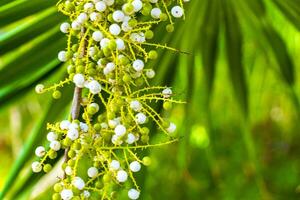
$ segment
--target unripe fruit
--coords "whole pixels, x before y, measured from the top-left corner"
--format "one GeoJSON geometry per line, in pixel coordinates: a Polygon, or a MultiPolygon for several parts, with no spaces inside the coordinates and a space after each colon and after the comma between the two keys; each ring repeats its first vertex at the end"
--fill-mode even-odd
{"type": "Polygon", "coordinates": [[[54,191],[58,193],[62,191],[63,189],[63,187],[61,183],[56,183],[53,188],[54,188],[54,191]]]}
{"type": "Polygon", "coordinates": [[[61,98],[61,92],[57,90],[53,92],[52,96],[54,99],[58,99],[61,98]]]}
{"type": "Polygon", "coordinates": [[[147,156],[142,159],[144,165],[147,166],[151,165],[151,158],[147,156]]]}
{"type": "Polygon", "coordinates": [[[52,170],[52,166],[50,164],[46,164],[45,166],[44,164],[43,171],[47,173],[51,171],[52,170]]]}
{"type": "Polygon", "coordinates": [[[167,32],[173,32],[174,30],[174,26],[172,24],[168,24],[166,27],[167,32]]]}
{"type": "Polygon", "coordinates": [[[157,59],[158,55],[157,56],[157,51],[153,50],[152,49],[149,53],[149,59],[154,59],[152,60],[157,59]]]}
{"type": "Polygon", "coordinates": [[[172,109],[172,103],[170,102],[164,102],[163,104],[163,108],[166,110],[168,110],[172,109]]]}

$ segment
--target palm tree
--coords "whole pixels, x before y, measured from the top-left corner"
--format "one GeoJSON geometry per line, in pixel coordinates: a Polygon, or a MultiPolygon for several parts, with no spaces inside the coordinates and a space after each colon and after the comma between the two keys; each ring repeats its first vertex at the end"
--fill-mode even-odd
{"type": "MultiPolygon", "coordinates": [[[[215,82],[218,73],[227,73],[235,99],[231,101],[239,105],[229,109],[235,109],[238,114],[238,125],[234,125],[242,133],[241,137],[248,156],[245,160],[249,163],[250,170],[259,193],[255,198],[260,199],[270,199],[275,198],[273,185],[266,179],[259,152],[256,152],[256,140],[253,133],[253,120],[259,101],[253,101],[257,96],[253,93],[253,87],[261,87],[263,83],[257,82],[253,83],[252,75],[263,81],[267,70],[272,70],[275,75],[275,84],[282,84],[286,89],[288,98],[299,119],[300,114],[299,99],[296,91],[297,87],[295,74],[298,72],[295,66],[296,55],[290,52],[286,37],[275,22],[279,21],[283,27],[289,26],[289,30],[300,30],[300,0],[192,0],[189,4],[185,21],[178,23],[176,31],[172,34],[165,35],[165,27],[158,26],[156,40],[187,52],[188,55],[171,54],[161,50],[159,59],[152,63],[157,69],[157,76],[154,82],[161,85],[170,84],[177,88],[179,93],[188,103],[180,113],[188,118],[180,128],[185,132],[184,137],[177,147],[171,147],[172,152],[180,151],[178,158],[184,163],[181,169],[183,175],[190,166],[189,156],[191,142],[189,138],[196,137],[192,132],[197,132],[204,127],[205,135],[217,140],[219,132],[216,128],[212,105],[214,101],[215,90],[227,91],[215,82]],[[258,70],[255,63],[257,59],[262,60],[260,65],[258,70]],[[227,63],[227,68],[223,69],[222,61],[227,63]],[[203,125],[199,130],[198,123],[203,125]],[[194,110],[202,110],[200,114],[194,110]]],[[[65,76],[64,66],[57,60],[57,52],[65,46],[65,37],[59,33],[59,24],[66,19],[56,11],[56,0],[41,1],[37,0],[0,0],[0,104],[2,108],[20,101],[39,82],[53,80],[65,76]]],[[[55,120],[66,113],[65,105],[70,105],[72,94],[71,88],[66,88],[63,93],[65,97],[60,101],[50,100],[40,116],[40,120],[31,131],[20,153],[12,167],[0,195],[0,199],[6,196],[10,199],[26,198],[33,187],[41,177],[24,171],[28,166],[27,161],[32,158],[34,149],[37,143],[44,139],[46,123],[55,120]]],[[[209,162],[207,169],[211,173],[210,184],[224,192],[217,193],[218,197],[231,197],[221,189],[226,186],[226,181],[217,180],[222,176],[218,174],[220,166],[215,159],[217,153],[211,146],[204,151],[207,158],[198,161],[209,162]]],[[[177,199],[197,199],[190,196],[187,188],[177,199]]],[[[290,199],[296,198],[295,194],[290,194],[290,199]]],[[[147,186],[145,177],[142,181],[147,186]]],[[[192,159],[198,159],[196,154],[192,159]]],[[[192,185],[192,180],[187,182],[192,185]]],[[[171,195],[164,198],[169,199],[171,195]]]]}

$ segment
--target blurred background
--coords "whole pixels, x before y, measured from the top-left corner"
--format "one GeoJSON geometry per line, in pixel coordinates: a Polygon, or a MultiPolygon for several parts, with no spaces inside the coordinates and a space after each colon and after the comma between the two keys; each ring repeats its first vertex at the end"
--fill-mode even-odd
{"type": "MultiPolygon", "coordinates": [[[[177,133],[180,138],[178,143],[154,149],[148,152],[152,160],[152,165],[144,170],[138,177],[138,182],[142,189],[142,200],[161,200],[165,199],[180,200],[217,199],[232,200],[239,199],[248,200],[270,199],[287,200],[300,199],[300,90],[300,81],[297,75],[300,71],[300,0],[192,0],[187,5],[185,21],[177,20],[174,33],[166,34],[165,25],[157,27],[155,41],[189,52],[189,55],[177,54],[161,50],[159,59],[151,63],[157,71],[157,76],[152,84],[171,85],[178,98],[187,101],[185,105],[174,106],[170,118],[179,125],[177,133]]],[[[59,24],[66,19],[55,10],[55,0],[0,0],[0,191],[0,198],[11,199],[50,199],[49,186],[40,184],[41,175],[33,175],[30,169],[35,147],[45,141],[46,123],[63,119],[69,112],[72,87],[64,88],[62,99],[53,101],[50,94],[36,95],[33,87],[38,83],[51,84],[61,79],[65,74],[66,66],[60,64],[56,57],[58,51],[64,48],[66,39],[59,31],[59,24]]],[[[153,129],[153,141],[160,137],[153,129]]]]}

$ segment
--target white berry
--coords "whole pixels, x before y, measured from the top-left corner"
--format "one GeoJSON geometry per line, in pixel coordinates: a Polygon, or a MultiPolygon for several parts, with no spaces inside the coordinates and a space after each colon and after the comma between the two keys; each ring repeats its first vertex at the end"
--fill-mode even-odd
{"type": "Polygon", "coordinates": [[[68,175],[72,175],[73,170],[72,169],[70,166],[67,166],[65,169],[65,173],[68,175]]]}
{"type": "MultiPolygon", "coordinates": [[[[86,123],[80,122],[79,127],[80,125],[80,129],[84,132],[88,132],[89,127],[88,126],[86,123]]],[[[99,105],[98,108],[99,110],[99,105]]],[[[93,104],[93,103],[92,102],[92,104],[93,104]]],[[[95,104],[95,103],[94,102],[94,104],[95,104]]]]}
{"type": "Polygon", "coordinates": [[[37,147],[35,151],[35,155],[39,157],[43,157],[45,154],[45,148],[42,146],[38,146],[40,147],[37,147]]]}
{"type": "Polygon", "coordinates": [[[119,161],[115,160],[112,160],[110,164],[110,169],[114,170],[118,170],[120,168],[120,164],[119,161]]]}
{"type": "Polygon", "coordinates": [[[56,140],[57,140],[58,137],[56,133],[52,132],[49,132],[47,135],[47,140],[50,142],[56,140]]]}
{"type": "Polygon", "coordinates": [[[88,19],[88,17],[86,13],[80,13],[78,17],[77,18],[78,22],[82,24],[83,23],[87,21],[88,19]]]}
{"type": "Polygon", "coordinates": [[[44,92],[44,85],[43,84],[40,84],[36,85],[35,89],[36,93],[40,94],[44,92]]]}
{"type": "Polygon", "coordinates": [[[155,19],[159,19],[159,18],[161,14],[162,13],[160,8],[153,8],[150,13],[153,18],[155,19]]]}
{"type": "Polygon", "coordinates": [[[126,127],[123,125],[117,125],[114,130],[115,134],[119,136],[123,136],[126,132],[126,127]]]}
{"type": "Polygon", "coordinates": [[[139,112],[142,108],[142,106],[140,102],[136,100],[134,100],[130,102],[130,108],[137,112],[139,112]]]}
{"type": "Polygon", "coordinates": [[[136,122],[139,124],[144,124],[145,123],[147,119],[146,115],[142,113],[138,113],[135,117],[136,122]]]}
{"type": "Polygon", "coordinates": [[[115,36],[120,34],[121,30],[120,26],[117,24],[112,24],[111,26],[110,24],[109,31],[112,35],[116,35],[115,36]]]}
{"type": "Polygon", "coordinates": [[[82,88],[84,87],[85,79],[83,74],[75,74],[73,78],[73,81],[77,87],[82,88]]]}
{"type": "Polygon", "coordinates": [[[165,98],[169,98],[172,94],[172,90],[169,88],[167,88],[163,90],[162,93],[165,98]]]}
{"type": "Polygon", "coordinates": [[[98,173],[98,169],[94,167],[90,167],[87,172],[88,176],[92,178],[96,177],[98,173]]]}
{"type": "Polygon", "coordinates": [[[58,54],[58,59],[62,62],[66,62],[67,60],[67,58],[66,51],[60,51],[58,54]]]}
{"type": "Polygon", "coordinates": [[[143,5],[142,6],[142,2],[139,0],[134,0],[134,2],[133,0],[131,4],[133,5],[135,13],[136,12],[137,12],[141,10],[143,5]]]}
{"type": "Polygon", "coordinates": [[[117,49],[120,51],[125,50],[125,44],[123,40],[119,38],[118,38],[115,40],[117,45],[117,49]]]}
{"type": "Polygon", "coordinates": [[[138,59],[134,61],[133,63],[133,67],[137,72],[138,70],[138,72],[143,70],[144,66],[144,62],[142,60],[138,59]]]}
{"type": "Polygon", "coordinates": [[[169,128],[168,126],[167,131],[170,133],[174,133],[175,132],[177,127],[176,126],[174,123],[170,123],[169,128]]]}
{"type": "Polygon", "coordinates": [[[100,93],[101,90],[101,86],[98,81],[94,80],[93,79],[90,83],[89,81],[88,87],[90,91],[92,94],[96,94],[100,93]]]}
{"type": "Polygon", "coordinates": [[[98,2],[97,2],[95,6],[96,10],[100,12],[104,12],[106,9],[106,4],[102,1],[98,2]]]}
{"type": "Polygon", "coordinates": [[[100,42],[100,45],[102,49],[108,46],[108,43],[111,41],[107,38],[103,38],[100,42]]]}
{"type": "Polygon", "coordinates": [[[127,172],[123,170],[119,170],[117,173],[117,176],[116,177],[119,182],[125,182],[127,180],[128,176],[127,172]]]}
{"type": "Polygon", "coordinates": [[[183,16],[184,11],[183,10],[180,6],[174,6],[171,10],[172,17],[173,15],[175,18],[179,18],[183,16]]]}
{"type": "Polygon", "coordinates": [[[68,189],[63,189],[60,194],[62,199],[65,200],[71,200],[73,196],[73,194],[72,190],[68,189]]]}
{"type": "Polygon", "coordinates": [[[140,192],[138,190],[134,189],[130,189],[128,192],[128,197],[133,200],[135,200],[139,198],[140,194],[140,192]]]}
{"type": "Polygon", "coordinates": [[[40,172],[42,169],[42,165],[37,161],[36,161],[32,163],[31,168],[32,166],[32,171],[36,173],[40,172]]]}
{"type": "Polygon", "coordinates": [[[123,142],[120,137],[121,136],[115,135],[113,135],[111,140],[113,144],[117,145],[121,145],[123,142]]]}
{"type": "Polygon", "coordinates": [[[60,150],[61,146],[60,142],[59,142],[55,140],[50,143],[50,148],[55,151],[56,151],[60,150]]]}
{"type": "Polygon", "coordinates": [[[72,141],[77,139],[79,137],[79,133],[77,129],[69,129],[67,133],[67,137],[71,139],[72,141]]]}
{"type": "Polygon", "coordinates": [[[94,33],[93,31],[92,37],[94,41],[100,42],[103,38],[103,33],[100,31],[95,31],[94,33]]]}
{"type": "Polygon", "coordinates": [[[148,69],[146,72],[146,76],[151,79],[152,78],[156,77],[155,76],[155,71],[152,69],[148,69]]]}
{"type": "Polygon", "coordinates": [[[141,165],[138,161],[134,161],[130,163],[130,169],[132,172],[136,172],[140,171],[141,167],[141,165]]]}
{"type": "Polygon", "coordinates": [[[116,10],[115,13],[114,11],[112,16],[114,21],[117,22],[122,22],[123,21],[125,16],[123,12],[119,10],[116,10]]]}
{"type": "Polygon", "coordinates": [[[61,24],[60,27],[60,31],[63,33],[68,33],[71,27],[71,25],[69,23],[65,22],[61,24]]]}
{"type": "Polygon", "coordinates": [[[72,182],[72,185],[78,189],[81,190],[85,187],[85,183],[82,178],[78,177],[75,177],[72,182]]]}
{"type": "Polygon", "coordinates": [[[65,130],[67,130],[69,127],[71,123],[71,122],[67,120],[64,120],[60,122],[60,129],[65,130]]]}
{"type": "Polygon", "coordinates": [[[129,133],[127,137],[126,143],[127,142],[129,144],[133,144],[136,140],[136,138],[134,134],[130,133],[129,133]]]}

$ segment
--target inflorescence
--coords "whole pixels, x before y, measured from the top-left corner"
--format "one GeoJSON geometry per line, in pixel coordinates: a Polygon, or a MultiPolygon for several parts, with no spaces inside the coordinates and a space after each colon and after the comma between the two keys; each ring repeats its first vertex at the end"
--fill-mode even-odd
{"type": "Polygon", "coordinates": [[[155,76],[155,71],[147,65],[148,61],[158,58],[157,47],[178,52],[176,49],[163,45],[151,42],[154,35],[153,28],[160,23],[166,23],[166,31],[171,33],[174,29],[174,18],[184,18],[183,3],[190,0],[62,0],[57,3],[58,10],[69,17],[70,22],[63,22],[60,27],[61,32],[67,35],[67,49],[58,53],[58,59],[68,64],[68,75],[66,79],[49,87],[40,84],[36,86],[36,93],[43,93],[51,90],[53,98],[59,99],[62,95],[59,89],[65,85],[71,83],[75,84],[72,112],[68,120],[47,125],[49,145],[36,147],[35,153],[39,160],[32,163],[32,170],[37,173],[43,171],[47,173],[53,168],[49,161],[56,158],[58,152],[64,150],[64,160],[62,167],[64,174],[54,186],[53,199],[113,199],[118,191],[126,189],[129,199],[138,199],[140,195],[140,189],[133,175],[142,169],[142,165],[148,166],[152,161],[148,156],[142,157],[141,150],[175,142],[173,135],[176,129],[176,125],[160,115],[152,105],[159,101],[163,101],[163,109],[168,110],[172,107],[172,103],[183,103],[174,99],[171,87],[151,86],[148,81],[155,76]],[[166,136],[166,141],[154,144],[149,144],[149,121],[153,121],[166,136]]]}

